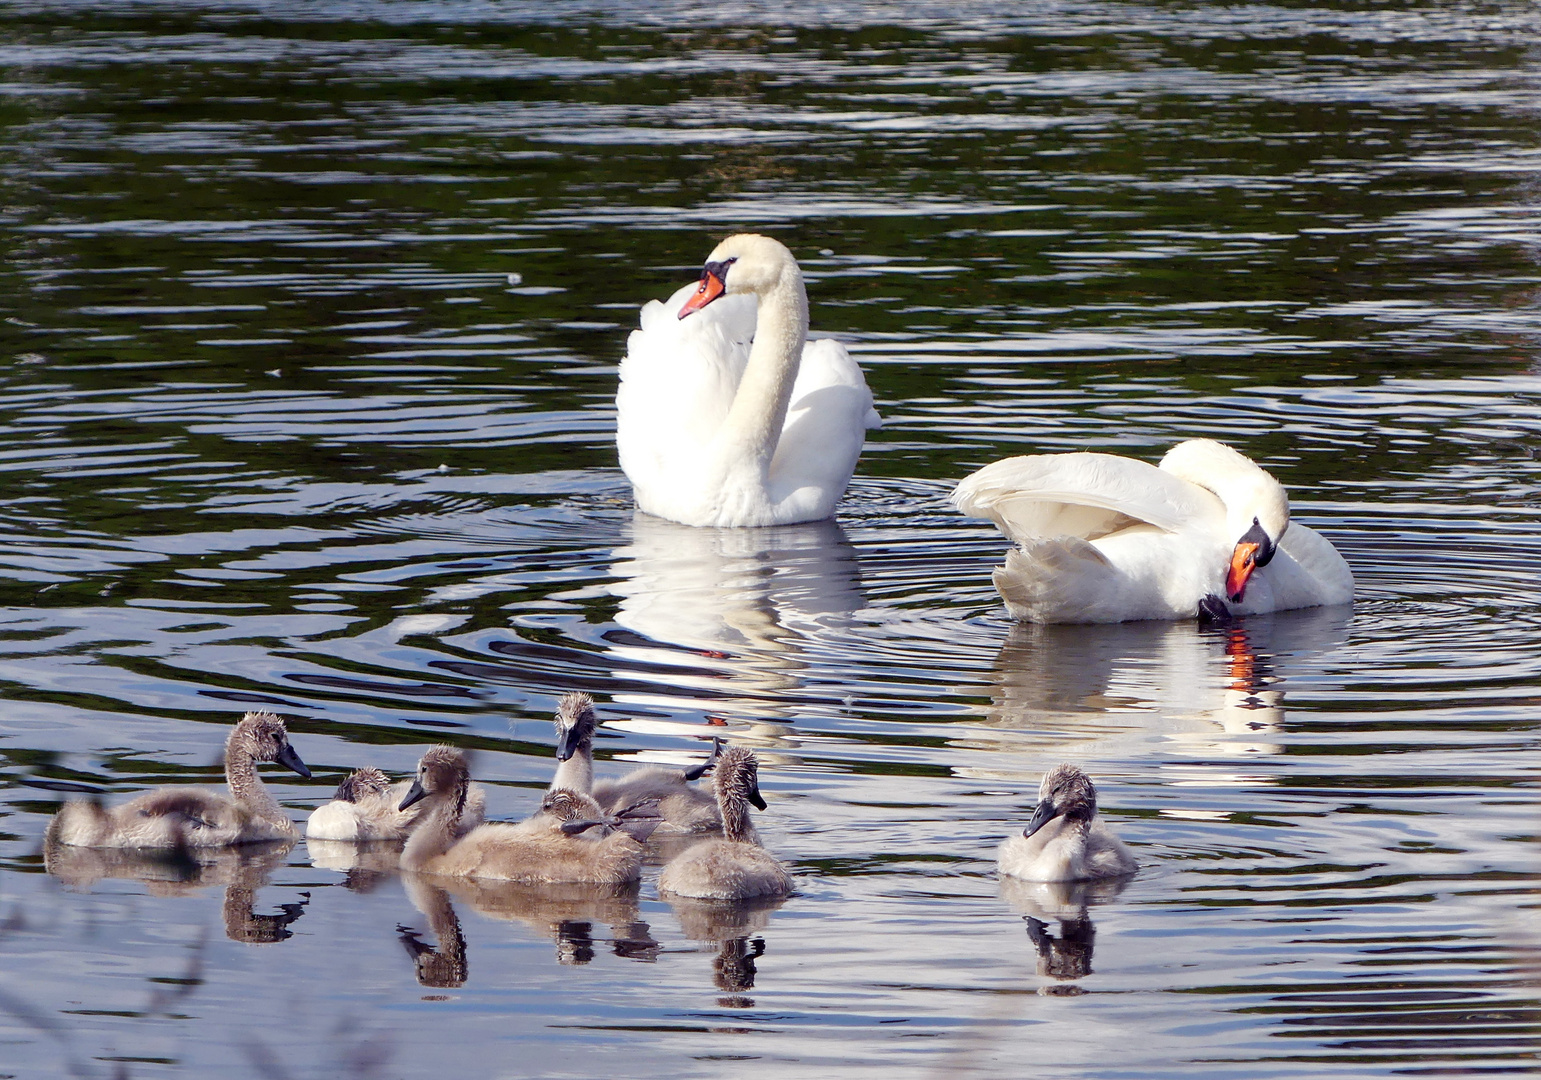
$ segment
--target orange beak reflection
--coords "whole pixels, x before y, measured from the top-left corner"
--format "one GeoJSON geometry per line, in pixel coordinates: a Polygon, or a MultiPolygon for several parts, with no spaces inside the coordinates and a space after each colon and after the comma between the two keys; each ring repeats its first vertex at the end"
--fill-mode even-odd
{"type": "Polygon", "coordinates": [[[702,275],[698,289],[679,310],[678,318],[682,319],[706,306],[723,294],[725,287],[723,280],[707,270],[702,275]]]}
{"type": "Polygon", "coordinates": [[[1237,544],[1233,552],[1226,580],[1226,590],[1228,598],[1233,602],[1241,602],[1247,583],[1256,567],[1256,557],[1262,545],[1254,542],[1244,541],[1237,544]]]}

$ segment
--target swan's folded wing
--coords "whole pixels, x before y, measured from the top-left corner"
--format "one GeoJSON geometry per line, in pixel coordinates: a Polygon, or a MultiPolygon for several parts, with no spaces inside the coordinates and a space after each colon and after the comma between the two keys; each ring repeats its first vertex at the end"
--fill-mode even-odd
{"type": "Polygon", "coordinates": [[[847,486],[864,443],[866,429],[880,424],[861,370],[840,343],[827,338],[808,342],[803,352],[785,423],[769,470],[770,494],[776,503],[789,499],[809,502],[808,512],[816,517],[828,514],[847,486]]]}
{"type": "Polygon", "coordinates": [[[632,332],[619,370],[620,382],[617,392],[617,443],[622,465],[634,484],[646,489],[667,484],[671,475],[698,462],[703,448],[710,443],[726,416],[743,373],[756,318],[754,297],[726,297],[681,321],[676,312],[695,286],[686,286],[664,303],[652,301],[641,310],[641,328],[632,332]]]}
{"type": "Polygon", "coordinates": [[[791,397],[786,427],[792,427],[799,411],[810,407],[809,397],[827,388],[843,388],[850,391],[846,410],[834,422],[846,429],[876,429],[881,427],[881,418],[873,406],[871,394],[861,369],[843,344],[833,338],[809,339],[805,345],[791,397]]]}
{"type": "Polygon", "coordinates": [[[954,505],[965,515],[989,519],[1008,537],[1018,542],[1035,537],[1071,536],[1090,541],[1142,522],[1172,533],[1224,520],[1224,509],[1216,497],[1204,489],[1136,459],[1098,453],[1018,456],[991,463],[962,480],[952,494],[954,505]]]}

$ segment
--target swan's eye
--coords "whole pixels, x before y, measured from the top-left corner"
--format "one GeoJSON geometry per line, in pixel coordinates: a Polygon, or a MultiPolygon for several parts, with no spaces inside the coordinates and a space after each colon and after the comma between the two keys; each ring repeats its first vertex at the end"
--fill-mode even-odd
{"type": "Polygon", "coordinates": [[[707,276],[715,277],[719,282],[725,283],[725,279],[732,265],[738,261],[737,257],[732,257],[724,260],[707,262],[704,267],[703,276],[703,283],[707,276]]]}

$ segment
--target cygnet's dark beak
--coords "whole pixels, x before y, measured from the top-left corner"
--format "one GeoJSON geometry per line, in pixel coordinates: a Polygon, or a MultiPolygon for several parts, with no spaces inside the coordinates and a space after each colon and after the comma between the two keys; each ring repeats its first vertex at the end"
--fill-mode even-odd
{"type": "Polygon", "coordinates": [[[1023,833],[1023,837],[1030,837],[1060,813],[1050,800],[1043,800],[1036,805],[1034,813],[1023,833]]]}
{"type": "Polygon", "coordinates": [[[426,797],[428,793],[422,786],[420,780],[415,778],[411,787],[398,806],[398,810],[404,810],[426,797]]]}
{"type": "Polygon", "coordinates": [[[598,820],[579,820],[564,822],[560,825],[560,830],[567,835],[577,835],[595,827],[606,824],[606,822],[598,820]]]}
{"type": "Polygon", "coordinates": [[[759,790],[757,780],[751,780],[747,794],[748,799],[758,810],[767,810],[767,805],[759,790]]]}
{"type": "Polygon", "coordinates": [[[313,774],[290,744],[285,743],[276,755],[275,762],[306,778],[310,778],[313,774]]]}
{"type": "Polygon", "coordinates": [[[573,755],[576,748],[576,728],[566,727],[559,729],[558,734],[555,755],[558,761],[568,761],[573,755]]]}

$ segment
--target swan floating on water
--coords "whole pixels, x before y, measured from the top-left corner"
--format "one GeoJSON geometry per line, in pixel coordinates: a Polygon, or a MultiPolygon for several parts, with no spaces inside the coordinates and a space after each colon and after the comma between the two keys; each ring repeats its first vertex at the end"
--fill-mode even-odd
{"type": "Polygon", "coordinates": [[[1079,767],[1067,763],[1056,766],[1043,776],[1035,812],[1020,836],[1010,837],[999,846],[998,867],[1000,874],[1036,882],[1071,882],[1125,877],[1139,868],[1133,855],[1097,815],[1096,792],[1090,779],[1079,767]]]}
{"type": "Polygon", "coordinates": [[[703,840],[672,859],[659,874],[658,887],[660,894],[726,900],[784,896],[792,892],[793,881],[781,863],[758,843],[748,816],[748,804],[763,810],[767,806],[757,787],[758,763],[753,751],[733,746],[720,754],[715,768],[714,783],[722,824],[723,838],[703,840]]]}
{"type": "Polygon", "coordinates": [[[154,789],[110,810],[92,801],[78,800],[67,802],[52,819],[46,835],[50,842],[80,847],[165,849],[219,847],[298,838],[299,829],[264,786],[255,766],[258,761],[278,763],[308,779],[312,773],[290,745],[284,721],[272,712],[246,712],[227,738],[224,764],[229,794],[198,787],[165,787],[154,789]]]}
{"type": "Polygon", "coordinates": [[[617,394],[617,444],[621,466],[633,485],[637,506],[648,513],[692,526],[763,526],[820,520],[831,516],[851,477],[867,430],[881,425],[862,372],[841,343],[827,338],[808,342],[808,303],[802,273],[790,251],[777,240],[752,233],[728,237],[710,254],[698,284],[680,289],[665,303],[650,301],[641,311],[641,328],[630,335],[617,394]]]}
{"type": "Polygon", "coordinates": [[[952,501],[964,515],[990,519],[1017,546],[992,576],[1013,618],[1038,623],[1106,623],[1148,619],[1218,618],[1351,602],[1354,587],[1351,569],[1329,541],[1310,528],[1291,521],[1285,489],[1273,476],[1232,448],[1210,439],[1193,439],[1174,446],[1158,465],[1098,452],[1012,457],[988,465],[959,482],[952,501]]]}
{"type": "MultiPolygon", "coordinates": [[[[402,810],[398,806],[411,787],[411,781],[392,782],[380,769],[369,767],[355,770],[342,781],[332,799],[314,810],[307,820],[305,831],[307,840],[362,842],[405,839],[416,825],[424,810],[421,805],[402,810]]],[[[457,829],[462,835],[483,822],[485,815],[485,793],[479,784],[469,785],[466,805],[459,818],[457,829]]]]}

